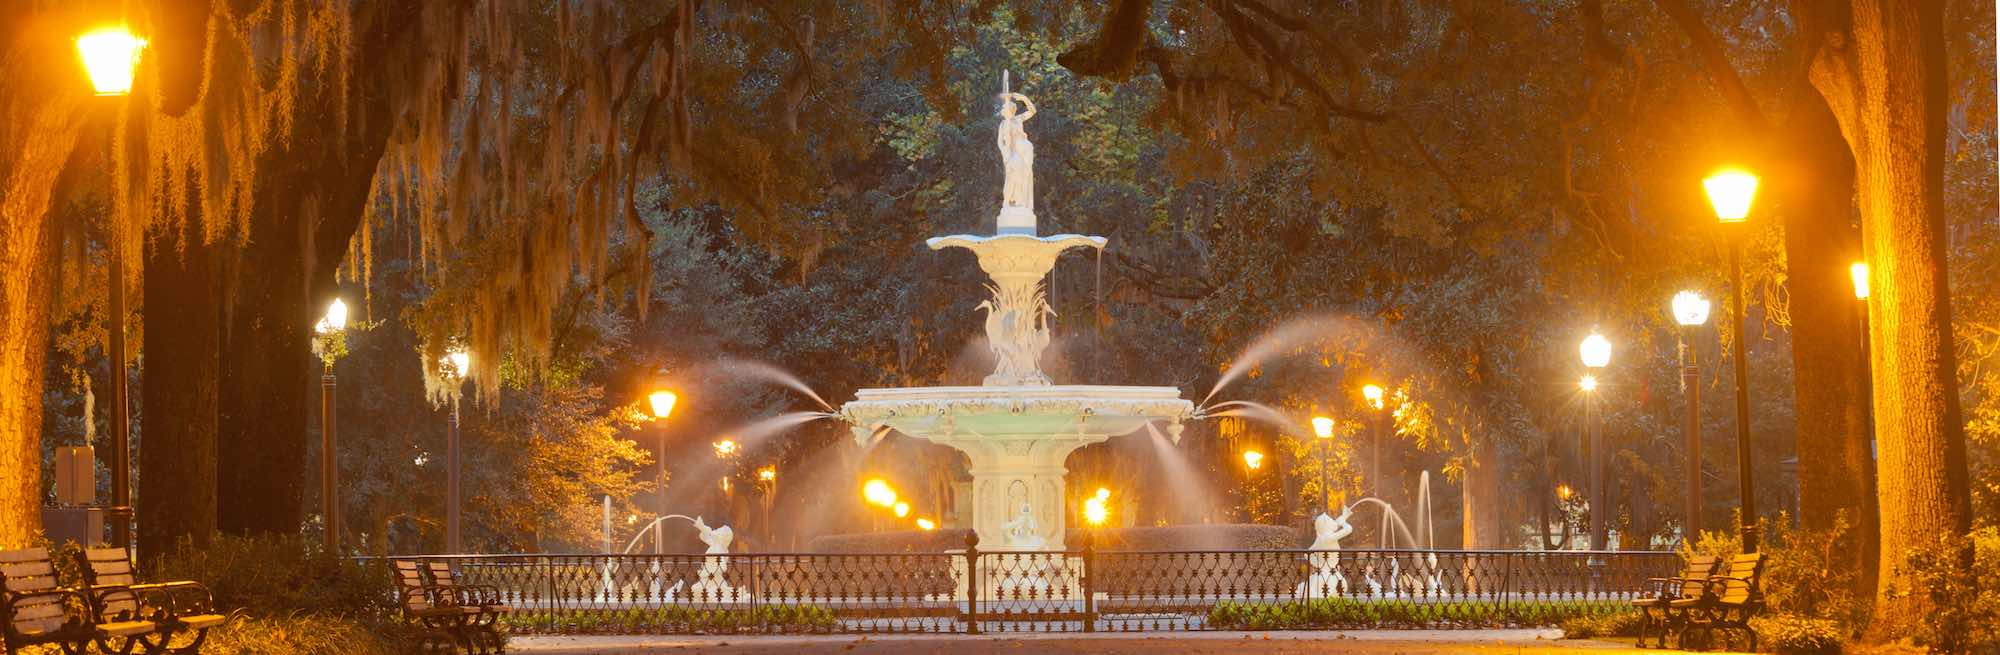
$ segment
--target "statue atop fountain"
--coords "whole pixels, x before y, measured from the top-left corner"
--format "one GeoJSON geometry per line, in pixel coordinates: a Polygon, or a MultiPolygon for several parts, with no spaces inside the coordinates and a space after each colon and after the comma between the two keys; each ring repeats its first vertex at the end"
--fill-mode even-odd
{"type": "Polygon", "coordinates": [[[1065,530],[1065,457],[1076,448],[1140,429],[1153,421],[1167,422],[1166,433],[1177,442],[1183,421],[1193,414],[1193,406],[1173,387],[1057,385],[1040,369],[1040,358],[1051,341],[1048,319],[1053,314],[1043,282],[1062,253],[1073,248],[1105,248],[1106,238],[1073,234],[1039,235],[1033,200],[1034,148],[1025,125],[1039,110],[1025,94],[1014,92],[1005,76],[998,99],[996,142],[1005,176],[993,235],[956,234],[926,240],[931,249],[962,248],[972,251],[991,282],[984,287],[988,297],[977,305],[995,365],[980,386],[862,389],[839,413],[851,426],[858,443],[867,446],[882,427],[964,452],[973,481],[972,507],[961,508],[984,544],[1015,550],[1062,550],[1065,530]]]}

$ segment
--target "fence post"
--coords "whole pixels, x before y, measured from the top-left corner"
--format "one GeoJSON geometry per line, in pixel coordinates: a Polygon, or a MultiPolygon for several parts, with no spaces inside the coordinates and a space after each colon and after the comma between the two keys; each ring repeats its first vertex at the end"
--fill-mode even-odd
{"type": "Polygon", "coordinates": [[[1080,584],[1083,597],[1083,628],[1085,632],[1096,632],[1096,611],[1093,576],[1092,571],[1095,557],[1094,530],[1085,530],[1082,536],[1081,567],[1080,584]]]}
{"type": "Polygon", "coordinates": [[[966,572],[967,577],[966,622],[968,635],[980,633],[978,617],[978,601],[980,594],[980,580],[978,544],[979,538],[976,530],[968,532],[965,541],[966,572]]]}

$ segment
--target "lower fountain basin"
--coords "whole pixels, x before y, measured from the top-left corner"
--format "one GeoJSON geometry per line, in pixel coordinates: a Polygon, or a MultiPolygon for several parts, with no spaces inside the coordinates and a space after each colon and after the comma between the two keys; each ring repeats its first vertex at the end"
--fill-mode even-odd
{"type": "Polygon", "coordinates": [[[1098,439],[1134,432],[1152,421],[1167,421],[1169,434],[1178,441],[1180,423],[1192,416],[1195,407],[1174,387],[1079,385],[1054,385],[1046,386],[969,386],[865,389],[858,391],[856,399],[842,406],[840,415],[858,428],[888,427],[909,435],[928,439],[953,438],[1094,437],[1098,439]]]}

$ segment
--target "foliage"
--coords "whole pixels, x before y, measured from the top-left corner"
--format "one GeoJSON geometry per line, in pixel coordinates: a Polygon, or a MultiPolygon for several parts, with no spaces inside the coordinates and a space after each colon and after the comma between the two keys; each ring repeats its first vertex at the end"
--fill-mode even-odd
{"type": "MultiPolygon", "coordinates": [[[[1759,523],[1763,538],[1759,549],[1765,558],[1761,585],[1771,614],[1791,617],[1795,620],[1825,622],[1835,626],[1843,637],[1859,634],[1865,626],[1871,608],[1869,596],[1856,593],[1856,585],[1862,574],[1852,541],[1856,538],[1844,511],[1836,516],[1834,526],[1822,531],[1793,527],[1787,515],[1781,512],[1773,519],[1762,519],[1759,523]]],[[[1684,545],[1681,549],[1683,558],[1696,553],[1712,555],[1725,560],[1741,552],[1740,535],[1733,530],[1727,533],[1703,532],[1692,547],[1684,545]]]]}
{"type": "Polygon", "coordinates": [[[1993,572],[2000,571],[2000,529],[1986,527],[1967,535],[1942,534],[1925,545],[1906,554],[1905,565],[1917,588],[1886,588],[1885,594],[1904,597],[1918,595],[1926,609],[1916,626],[1907,626],[1909,634],[1936,653],[1982,653],[2000,647],[2000,585],[1996,585],[1993,572]]]}
{"type": "Polygon", "coordinates": [[[1536,602],[1484,601],[1410,602],[1339,598],[1272,603],[1218,602],[1208,613],[1208,628],[1229,630],[1431,628],[1527,627],[1556,626],[1576,617],[1600,617],[1629,612],[1629,603],[1622,601],[1558,601],[1536,602]]]}
{"type": "Polygon", "coordinates": [[[676,607],[648,609],[602,610],[520,613],[504,617],[503,622],[512,632],[571,634],[636,634],[665,631],[680,633],[726,634],[747,631],[793,632],[827,632],[837,626],[833,610],[815,605],[761,605],[749,610],[729,610],[676,607]]]}
{"type": "Polygon", "coordinates": [[[1561,621],[1561,627],[1564,639],[1585,639],[1607,637],[1622,637],[1637,636],[1643,624],[1644,615],[1637,612],[1625,611],[1598,615],[1575,616],[1561,621]]]}
{"type": "Polygon", "coordinates": [[[322,614],[300,612],[289,614],[236,616],[224,626],[210,631],[200,652],[215,655],[265,655],[276,653],[307,655],[393,655],[405,651],[392,633],[378,632],[376,628],[354,619],[322,614]]]}
{"type": "Polygon", "coordinates": [[[1751,629],[1758,635],[1763,648],[1782,655],[1836,655],[1843,651],[1848,628],[1840,622],[1781,613],[1754,617],[1750,620],[1751,629]]]}
{"type": "Polygon", "coordinates": [[[966,539],[972,532],[971,528],[881,532],[826,535],[814,538],[807,545],[806,552],[823,553],[933,553],[966,549],[966,539]]]}
{"type": "Polygon", "coordinates": [[[323,548],[319,543],[300,536],[272,535],[245,537],[218,534],[205,546],[197,547],[184,540],[177,550],[148,562],[147,577],[158,580],[196,580],[209,588],[217,609],[226,612],[244,612],[251,616],[276,620],[267,626],[270,630],[286,630],[287,617],[316,616],[328,621],[350,621],[372,630],[393,624],[397,615],[393,575],[385,560],[358,560],[323,548]]]}
{"type": "Polygon", "coordinates": [[[1141,527],[1104,530],[1097,547],[1103,550],[1164,551],[1223,550],[1278,550],[1303,548],[1311,541],[1300,530],[1287,526],[1231,524],[1203,524],[1154,527],[1141,527]]]}

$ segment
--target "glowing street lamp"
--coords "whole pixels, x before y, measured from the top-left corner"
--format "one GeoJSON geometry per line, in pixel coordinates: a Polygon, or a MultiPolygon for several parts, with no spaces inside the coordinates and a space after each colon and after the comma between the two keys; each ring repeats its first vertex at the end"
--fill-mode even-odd
{"type": "MultiPolygon", "coordinates": [[[[1336,424],[1332,418],[1324,416],[1315,416],[1310,420],[1316,437],[1316,444],[1321,450],[1319,466],[1319,482],[1322,495],[1322,509],[1323,513],[1330,505],[1330,495],[1328,469],[1332,445],[1330,441],[1336,424]]],[[[1380,388],[1368,385],[1372,388],[1380,388]]]]}
{"type": "Polygon", "coordinates": [[[1612,343],[1601,334],[1594,331],[1579,344],[1579,352],[1580,358],[1585,367],[1593,369],[1601,369],[1607,367],[1611,357],[1612,343]]]}
{"type": "MultiPolygon", "coordinates": [[[[1727,234],[1729,267],[1732,281],[1732,317],[1738,338],[1732,339],[1737,428],[1737,440],[1742,546],[1744,553],[1758,552],[1758,539],[1750,446],[1748,382],[1745,339],[1741,338],[1746,320],[1743,307],[1743,278],[1740,262],[1742,230],[1734,229],[1727,234]]],[[[1758,177],[1741,169],[1728,168],[1716,172],[1704,180],[1704,185],[1719,222],[1726,227],[1743,224],[1747,220],[1758,185],[1758,177]]]]}
{"type": "Polygon", "coordinates": [[[1247,450],[1243,452],[1242,456],[1248,469],[1255,471],[1260,468],[1265,455],[1257,450],[1247,450]]]}
{"type": "Polygon", "coordinates": [[[927,518],[918,518],[915,522],[919,529],[927,531],[935,530],[937,526],[935,522],[927,518]]]}
{"type": "Polygon", "coordinates": [[[730,457],[739,452],[740,446],[737,442],[732,439],[725,438],[712,444],[718,458],[725,458],[730,457]]]}
{"type": "Polygon", "coordinates": [[[895,504],[897,495],[884,479],[877,478],[868,480],[863,487],[863,497],[868,503],[884,507],[889,507],[895,504]]]}
{"type": "Polygon", "coordinates": [[[1726,168],[1713,173],[1702,182],[1719,221],[1723,223],[1741,223],[1746,221],[1759,185],[1758,177],[1747,171],[1737,168],[1726,168]]]}
{"type": "Polygon", "coordinates": [[[451,409],[448,422],[447,447],[447,497],[446,548],[448,553],[461,553],[461,516],[460,421],[457,385],[461,384],[470,368],[471,359],[468,351],[462,345],[450,347],[440,363],[440,372],[453,386],[451,409]]]}
{"type": "Polygon", "coordinates": [[[1108,517],[1108,510],[1105,498],[1101,497],[1090,497],[1084,503],[1084,517],[1087,524],[1093,528],[1101,526],[1108,517]]]}
{"type": "MultiPolygon", "coordinates": [[[[125,303],[123,239],[109,239],[108,268],[109,290],[106,316],[107,352],[114,373],[110,380],[111,409],[110,414],[111,441],[110,466],[112,474],[111,492],[112,500],[107,513],[112,522],[112,543],[122,547],[130,547],[132,518],[129,410],[124,321],[125,303]]],[[[110,26],[86,33],[75,39],[78,52],[95,92],[101,96],[124,96],[131,90],[133,74],[146,42],[123,26],[110,26]]]]}
{"type": "Polygon", "coordinates": [[[336,425],[336,394],[337,382],[333,369],[334,362],[346,353],[345,330],[349,311],[341,299],[336,298],[330,304],[325,314],[314,326],[316,337],[311,345],[323,362],[322,389],[322,445],[321,450],[323,543],[331,550],[337,549],[342,528],[339,502],[336,425]]]}
{"type": "Polygon", "coordinates": [[[1379,410],[1384,408],[1384,402],[1385,390],[1381,386],[1373,384],[1367,384],[1362,387],[1362,391],[1365,401],[1373,408],[1379,410]]]}
{"type": "Polygon", "coordinates": [[[774,482],[777,476],[777,472],[774,466],[767,466],[757,469],[757,476],[760,481],[767,483],[774,482]]]}
{"type": "Polygon", "coordinates": [[[1850,275],[1853,285],[1854,297],[1858,300],[1867,300],[1870,294],[1869,275],[1869,265],[1864,262],[1858,261],[1850,264],[1850,275]]]}
{"type": "Polygon", "coordinates": [[[1585,392],[1595,392],[1598,388],[1599,382],[1595,376],[1586,374],[1579,379],[1579,389],[1585,392]]]}
{"type": "MultiPolygon", "coordinates": [[[[665,368],[655,371],[655,389],[646,396],[647,408],[657,427],[658,449],[656,459],[656,487],[658,491],[660,504],[659,513],[665,514],[668,503],[667,470],[666,466],[667,438],[666,422],[678,404],[678,394],[664,386],[665,368]]],[[[664,554],[664,539],[660,529],[656,526],[654,530],[655,554],[664,554]]]]}
{"type": "Polygon", "coordinates": [[[77,37],[76,43],[80,56],[97,95],[104,96],[121,96],[129,93],[133,85],[134,72],[147,41],[132,34],[125,26],[112,26],[94,30],[77,37]]]}
{"type": "Polygon", "coordinates": [[[907,517],[911,509],[910,505],[906,502],[899,501],[894,503],[892,507],[893,514],[898,518],[903,518],[907,517]]]}
{"type": "Polygon", "coordinates": [[[1684,432],[1687,478],[1683,532],[1684,539],[1692,539],[1699,534],[1702,523],[1701,429],[1699,404],[1700,400],[1700,384],[1696,350],[1691,347],[1693,332],[1707,322],[1711,303],[1698,292],[1689,290],[1677,293],[1670,302],[1675,321],[1683,328],[1678,346],[1682,361],[1682,388],[1687,400],[1687,417],[1684,432]]]}
{"type": "Polygon", "coordinates": [[[1376,415],[1371,423],[1371,438],[1368,480],[1372,495],[1380,498],[1382,494],[1381,474],[1382,444],[1385,438],[1384,417],[1382,411],[1385,407],[1385,389],[1377,384],[1367,384],[1362,387],[1362,395],[1368,406],[1375,410],[1376,415]]]}

